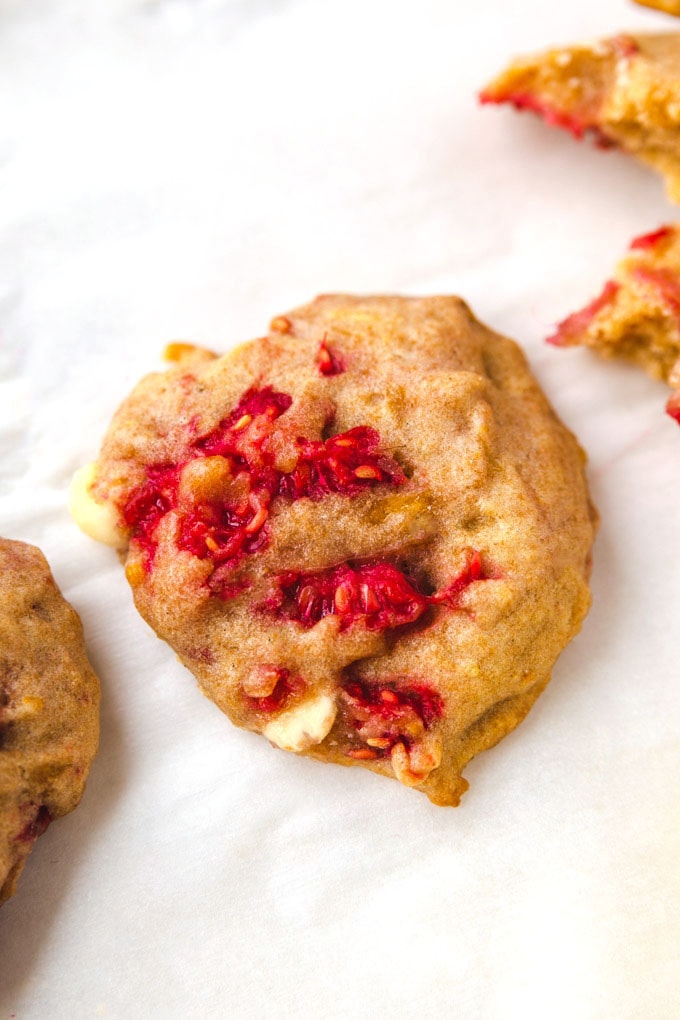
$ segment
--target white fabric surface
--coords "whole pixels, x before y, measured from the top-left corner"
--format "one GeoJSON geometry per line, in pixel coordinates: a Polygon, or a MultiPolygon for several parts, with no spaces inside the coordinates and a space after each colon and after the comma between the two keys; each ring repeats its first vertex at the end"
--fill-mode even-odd
{"type": "Polygon", "coordinates": [[[596,294],[630,238],[677,217],[655,175],[614,152],[602,153],[512,111],[477,107],[475,93],[513,54],[631,28],[680,29],[680,24],[620,0],[515,0],[324,0],[0,0],[0,533],[42,546],[65,593],[80,612],[103,691],[101,748],[82,805],[39,840],[13,898],[0,911],[0,1019],[164,1018],[511,1018],[667,1020],[680,1014],[680,706],[678,666],[680,430],[663,412],[666,389],[635,370],[543,344],[552,324],[596,294]],[[581,634],[559,659],[552,684],[519,730],[467,767],[471,788],[458,810],[440,809],[394,782],[285,755],[230,725],[136,614],[116,556],[78,533],[64,507],[72,471],[94,457],[112,412],[140,375],[158,367],[165,342],[186,337],[218,350],[261,333],[273,315],[330,290],[463,294],[483,321],[521,341],[551,401],[589,451],[592,491],[602,516],[593,576],[594,606],[581,634]]]}

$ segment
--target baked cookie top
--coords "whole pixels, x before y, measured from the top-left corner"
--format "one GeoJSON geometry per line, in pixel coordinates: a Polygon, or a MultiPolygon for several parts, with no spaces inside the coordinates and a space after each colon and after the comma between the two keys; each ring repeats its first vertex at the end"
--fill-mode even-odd
{"type": "Polygon", "coordinates": [[[44,556],[36,547],[0,538],[0,904],[11,896],[32,846],[52,820],[75,809],[83,793],[87,774],[97,749],[99,730],[99,683],[87,659],[79,617],[58,591],[44,556]]]}
{"type": "Polygon", "coordinates": [[[620,35],[596,42],[552,49],[538,55],[517,60],[480,93],[482,103],[509,103],[521,110],[529,110],[542,116],[547,123],[568,130],[577,138],[591,136],[602,148],[617,146],[659,171],[665,179],[668,195],[674,202],[680,202],[680,33],[620,35]]]}
{"type": "Polygon", "coordinates": [[[606,282],[600,294],[582,309],[570,315],[558,325],[554,334],[547,340],[558,346],[586,345],[605,357],[622,357],[644,368],[652,377],[666,381],[675,389],[667,404],[668,413],[680,421],[680,224],[669,224],[632,240],[625,257],[616,265],[612,279],[606,282]]]}
{"type": "Polygon", "coordinates": [[[474,754],[495,742],[520,721],[548,679],[556,656],[578,629],[590,603],[587,583],[595,516],[587,494],[582,450],[548,405],[517,345],[482,326],[462,301],[454,297],[413,298],[328,295],[272,321],[270,333],[219,357],[180,344],[169,351],[177,365],[143,379],[116,413],[97,462],[77,474],[72,491],[72,512],[85,531],[120,548],[139,611],[197,678],[201,688],[238,725],[264,734],[274,745],[323,760],[362,766],[419,788],[438,804],[456,804],[467,785],[460,772],[474,754]]]}

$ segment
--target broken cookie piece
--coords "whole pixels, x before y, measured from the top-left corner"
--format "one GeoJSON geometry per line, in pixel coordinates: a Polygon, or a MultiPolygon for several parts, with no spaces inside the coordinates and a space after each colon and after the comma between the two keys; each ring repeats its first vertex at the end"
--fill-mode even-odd
{"type": "Polygon", "coordinates": [[[680,224],[669,224],[634,239],[627,254],[617,265],[612,279],[606,282],[600,294],[582,309],[572,314],[560,323],[548,341],[557,346],[587,345],[603,357],[620,357],[639,365],[654,378],[666,381],[675,391],[666,406],[669,414],[680,422],[680,224]]]}
{"type": "Polygon", "coordinates": [[[540,115],[548,124],[568,130],[577,138],[590,137],[601,147],[618,147],[654,168],[664,177],[671,201],[680,202],[680,32],[654,35],[620,35],[593,43],[552,49],[536,56],[517,60],[480,93],[481,103],[510,103],[520,110],[529,110],[540,115]]]}
{"type": "Polygon", "coordinates": [[[574,438],[555,417],[516,344],[483,327],[459,298],[359,297],[330,294],[273,320],[269,334],[218,358],[186,356],[179,365],[143,380],[116,413],[95,466],[77,478],[73,512],[85,530],[117,545],[122,535],[126,573],[140,613],[196,676],[201,688],[237,725],[262,734],[276,747],[328,762],[364,767],[422,791],[437,804],[456,805],[467,786],[461,772],[473,755],[495,743],[520,722],[545,685],[559,651],[578,630],[589,605],[588,578],[595,517],[586,489],[583,454],[574,438]]]}
{"type": "Polygon", "coordinates": [[[680,16],[680,0],[633,0],[640,5],[648,7],[676,16],[680,16]]]}
{"type": "Polygon", "coordinates": [[[75,809],[82,796],[89,768],[97,750],[99,731],[99,683],[87,659],[79,617],[58,591],[45,558],[37,548],[21,542],[0,539],[0,904],[12,895],[33,845],[53,820],[75,809]]]}

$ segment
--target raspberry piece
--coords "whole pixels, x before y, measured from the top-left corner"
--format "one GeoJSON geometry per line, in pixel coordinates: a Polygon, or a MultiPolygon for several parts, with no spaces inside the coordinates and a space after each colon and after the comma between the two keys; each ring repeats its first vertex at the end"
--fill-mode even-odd
{"type": "Polygon", "coordinates": [[[567,131],[577,140],[581,140],[587,136],[600,148],[606,149],[616,147],[616,142],[610,138],[595,124],[572,112],[560,109],[534,93],[524,92],[512,92],[500,95],[493,95],[485,90],[478,95],[482,105],[494,104],[498,105],[507,103],[513,106],[519,111],[528,111],[538,115],[549,125],[567,131]]]}
{"type": "Polygon", "coordinates": [[[308,497],[316,501],[331,493],[353,496],[378,483],[398,485],[406,481],[406,477],[396,461],[379,451],[380,435],[373,429],[366,426],[359,426],[331,437],[324,442],[298,438],[299,458],[296,468],[288,474],[281,476],[277,494],[292,500],[308,497]]]}
{"type": "Polygon", "coordinates": [[[402,679],[392,681],[386,684],[375,684],[359,678],[352,678],[344,685],[343,692],[358,711],[388,721],[401,718],[406,710],[417,714],[427,729],[444,714],[444,704],[439,694],[423,682],[404,683],[402,679]]]}
{"type": "MultiPolygon", "coordinates": [[[[243,557],[264,549],[269,541],[268,519],[271,501],[277,496],[291,501],[306,497],[318,501],[331,492],[350,497],[379,483],[398,485],[407,480],[397,462],[380,451],[380,434],[363,425],[321,442],[297,437],[298,461],[293,471],[285,473],[275,468],[275,457],[269,446],[276,420],[290,408],[293,398],[268,386],[261,389],[251,388],[212,432],[191,442],[186,459],[182,463],[149,465],[145,482],[132,491],[121,514],[134,539],[145,553],[145,568],[150,570],[156,550],[155,529],[163,516],[180,505],[181,471],[199,458],[216,458],[231,481],[230,495],[215,498],[197,497],[193,506],[180,515],[178,547],[201,559],[211,559],[216,569],[232,567],[243,557]]],[[[231,583],[222,569],[209,588],[224,599],[244,590],[244,582],[231,583]]]]}
{"type": "Polygon", "coordinates": [[[380,631],[410,624],[418,620],[430,605],[442,605],[454,609],[459,607],[462,593],[473,582],[487,579],[480,552],[472,551],[462,571],[442,590],[429,595],[420,592],[406,574],[387,561],[379,561],[353,566],[347,563],[317,573],[288,572],[277,577],[275,591],[262,607],[283,619],[299,623],[306,628],[311,628],[326,616],[334,615],[340,618],[340,633],[359,621],[369,630],[380,631]]]}
{"type": "Polygon", "coordinates": [[[329,614],[340,617],[340,630],[344,631],[359,619],[370,630],[383,630],[411,623],[418,619],[428,606],[429,599],[419,593],[405,575],[390,563],[380,561],[353,567],[347,564],[317,573],[288,572],[277,579],[278,591],[266,604],[267,608],[281,618],[300,623],[309,629],[329,614]]]}
{"type": "Polygon", "coordinates": [[[345,366],[343,361],[335,351],[329,347],[325,337],[320,345],[317,356],[317,361],[320,374],[324,376],[333,376],[341,374],[345,371],[345,366]]]}
{"type": "Polygon", "coordinates": [[[249,389],[230,413],[213,431],[191,443],[186,461],[175,465],[149,465],[145,482],[132,492],[123,509],[123,517],[135,540],[145,550],[147,566],[151,565],[156,545],[153,536],[159,520],[169,511],[177,507],[179,480],[183,467],[197,457],[223,457],[231,466],[232,473],[243,480],[244,498],[235,504],[221,501],[202,501],[182,519],[179,547],[201,558],[211,557],[218,563],[237,560],[241,555],[258,551],[267,541],[266,524],[269,504],[278,480],[278,473],[272,468],[273,456],[266,450],[265,441],[271,433],[272,423],[292,405],[292,398],[269,387],[249,389]]]}
{"type": "Polygon", "coordinates": [[[614,281],[610,280],[605,285],[600,295],[582,309],[572,314],[559,323],[554,334],[547,338],[547,342],[557,346],[568,346],[587,329],[591,322],[599,312],[613,302],[620,288],[619,284],[614,281]]]}
{"type": "MultiPolygon", "coordinates": [[[[270,424],[289,409],[292,403],[290,395],[278,392],[268,386],[262,389],[251,388],[243,395],[236,408],[209,434],[196,441],[193,445],[194,450],[207,456],[216,455],[238,458],[261,450],[264,441],[271,432],[270,424]]],[[[272,460],[265,456],[255,459],[261,461],[272,460]]]]}
{"type": "Polygon", "coordinates": [[[472,550],[469,555],[466,565],[447,587],[429,597],[429,603],[436,605],[445,605],[451,608],[459,608],[461,596],[468,586],[476,581],[488,579],[491,575],[486,572],[484,568],[480,551],[472,550]]]}
{"type": "Polygon", "coordinates": [[[629,245],[629,250],[644,250],[656,247],[661,242],[671,237],[675,232],[673,226],[665,225],[654,231],[637,237],[632,240],[629,245]]]}
{"type": "Polygon", "coordinates": [[[271,497],[266,488],[261,487],[255,492],[251,493],[244,506],[232,506],[218,502],[200,504],[183,518],[178,546],[200,558],[211,558],[216,565],[233,562],[245,554],[253,554],[265,546],[269,538],[265,526],[268,515],[268,505],[271,497]]]}
{"type": "Polygon", "coordinates": [[[676,392],[671,395],[666,404],[666,410],[667,414],[680,424],[680,392],[676,392]]]}
{"type": "Polygon", "coordinates": [[[123,519],[137,542],[145,551],[147,559],[152,559],[155,548],[153,537],[156,527],[161,518],[176,505],[179,471],[176,465],[150,465],[147,469],[147,477],[144,483],[133,490],[122,510],[123,519]]]}
{"type": "Polygon", "coordinates": [[[414,682],[407,678],[397,678],[387,683],[373,683],[358,677],[350,677],[343,686],[344,720],[349,731],[362,741],[361,745],[348,747],[347,756],[360,760],[388,758],[396,743],[401,743],[408,749],[444,714],[444,702],[438,693],[423,682],[414,682]]]}
{"type": "Polygon", "coordinates": [[[45,805],[39,806],[33,805],[34,809],[34,815],[19,833],[14,838],[14,842],[23,843],[33,843],[47,830],[53,819],[49,810],[45,805]]]}
{"type": "Polygon", "coordinates": [[[279,666],[276,670],[277,679],[270,694],[260,697],[249,697],[248,700],[253,707],[262,713],[269,714],[280,711],[292,696],[299,694],[304,688],[304,683],[299,677],[292,677],[289,670],[279,666]]]}

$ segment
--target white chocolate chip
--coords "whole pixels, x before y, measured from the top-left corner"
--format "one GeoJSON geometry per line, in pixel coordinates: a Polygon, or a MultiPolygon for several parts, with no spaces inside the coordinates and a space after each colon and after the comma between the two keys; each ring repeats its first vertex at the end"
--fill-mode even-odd
{"type": "Polygon", "coordinates": [[[322,741],[332,728],[337,712],[335,701],[327,695],[321,695],[306,701],[296,707],[283,712],[263,729],[263,735],[274,744],[285,750],[300,752],[322,741]]]}
{"type": "Polygon", "coordinates": [[[116,548],[125,548],[127,541],[119,526],[119,516],[114,507],[109,503],[99,501],[94,498],[91,487],[95,477],[96,465],[91,463],[78,470],[73,477],[69,494],[69,510],[75,522],[85,534],[98,541],[116,548]]]}

